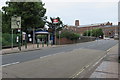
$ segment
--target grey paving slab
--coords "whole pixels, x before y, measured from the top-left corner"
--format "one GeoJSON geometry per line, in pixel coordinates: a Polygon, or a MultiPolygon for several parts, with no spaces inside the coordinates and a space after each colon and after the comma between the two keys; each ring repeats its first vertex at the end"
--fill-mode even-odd
{"type": "Polygon", "coordinates": [[[92,74],[90,77],[91,78],[119,78],[119,74],[120,76],[119,71],[119,66],[120,64],[118,62],[118,45],[116,45],[110,49],[106,57],[103,62],[102,62],[92,74]]]}

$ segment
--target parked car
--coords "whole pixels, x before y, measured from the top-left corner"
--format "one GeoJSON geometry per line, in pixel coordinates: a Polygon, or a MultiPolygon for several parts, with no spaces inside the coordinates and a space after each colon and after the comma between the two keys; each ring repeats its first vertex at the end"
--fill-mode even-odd
{"type": "Polygon", "coordinates": [[[114,38],[114,36],[110,36],[110,38],[114,38]]]}
{"type": "Polygon", "coordinates": [[[109,40],[111,38],[105,37],[104,40],[109,40]]]}

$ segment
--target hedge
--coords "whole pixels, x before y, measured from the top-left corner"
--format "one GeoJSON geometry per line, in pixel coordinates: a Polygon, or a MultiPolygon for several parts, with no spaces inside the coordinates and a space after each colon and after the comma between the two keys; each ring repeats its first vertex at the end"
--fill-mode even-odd
{"type": "MultiPolygon", "coordinates": [[[[60,38],[66,38],[71,40],[75,40],[79,39],[80,35],[76,33],[69,31],[65,31],[60,34],[60,38]]],[[[57,32],[57,38],[59,38],[59,34],[57,32]]]]}
{"type": "MultiPolygon", "coordinates": [[[[11,45],[11,41],[12,43],[11,39],[12,41],[12,35],[7,33],[3,33],[2,36],[2,47],[10,47],[11,45]]],[[[13,34],[13,46],[16,46],[17,44],[16,40],[17,36],[17,34],[13,34]]]]}

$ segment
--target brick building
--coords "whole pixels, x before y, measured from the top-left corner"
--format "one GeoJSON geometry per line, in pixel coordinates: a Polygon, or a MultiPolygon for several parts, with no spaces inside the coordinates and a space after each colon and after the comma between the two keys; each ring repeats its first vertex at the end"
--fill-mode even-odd
{"type": "Polygon", "coordinates": [[[102,27],[103,31],[105,36],[110,37],[114,37],[117,33],[118,35],[118,26],[113,26],[111,27],[102,27]]]}
{"type": "Polygon", "coordinates": [[[88,30],[91,30],[97,28],[102,28],[104,35],[108,37],[114,37],[116,33],[117,35],[118,33],[118,26],[116,25],[117,26],[114,25],[113,27],[112,23],[108,22],[106,23],[93,24],[89,25],[83,25],[76,27],[78,26],[72,26],[68,25],[70,26],[65,26],[64,30],[65,29],[69,31],[72,31],[76,33],[78,33],[82,35],[83,35],[84,32],[88,30]]]}

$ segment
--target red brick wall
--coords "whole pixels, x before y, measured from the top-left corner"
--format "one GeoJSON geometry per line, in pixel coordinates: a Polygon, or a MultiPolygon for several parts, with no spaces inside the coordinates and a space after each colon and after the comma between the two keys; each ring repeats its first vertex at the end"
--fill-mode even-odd
{"type": "MultiPolygon", "coordinates": [[[[75,42],[66,38],[60,38],[60,45],[67,44],[71,44],[75,42]]],[[[56,41],[57,39],[57,44],[59,44],[59,39],[57,37],[56,41]]]]}
{"type": "MultiPolygon", "coordinates": [[[[87,37],[81,36],[79,40],[75,40],[73,41],[66,38],[61,38],[60,41],[60,45],[68,44],[79,43],[86,42],[93,41],[97,38],[93,37],[87,37]]],[[[57,37],[57,44],[59,44],[59,39],[57,37]]]]}

